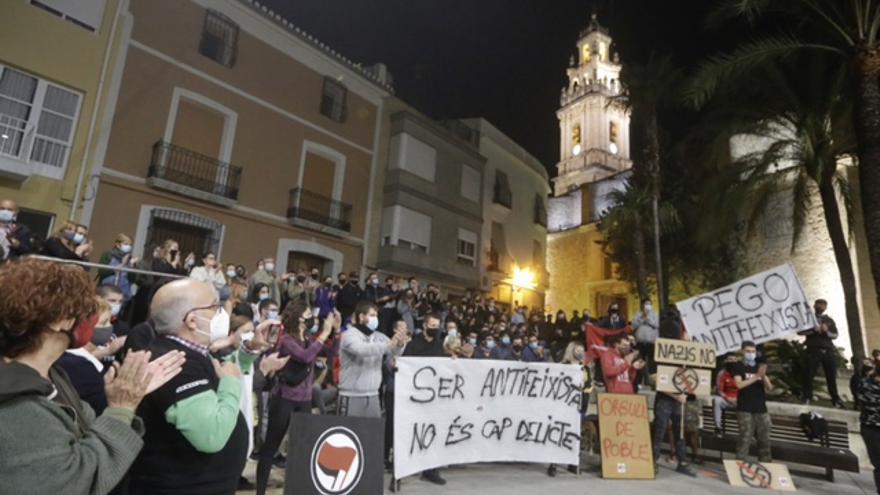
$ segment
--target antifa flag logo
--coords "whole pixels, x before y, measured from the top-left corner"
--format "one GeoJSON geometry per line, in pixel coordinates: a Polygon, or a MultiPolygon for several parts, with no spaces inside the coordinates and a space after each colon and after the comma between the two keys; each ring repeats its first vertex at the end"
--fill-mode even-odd
{"type": "Polygon", "coordinates": [[[311,475],[313,484],[318,491],[325,495],[345,495],[351,493],[362,477],[364,464],[363,451],[359,438],[349,428],[339,427],[333,427],[321,434],[314,446],[311,457],[311,475]]]}

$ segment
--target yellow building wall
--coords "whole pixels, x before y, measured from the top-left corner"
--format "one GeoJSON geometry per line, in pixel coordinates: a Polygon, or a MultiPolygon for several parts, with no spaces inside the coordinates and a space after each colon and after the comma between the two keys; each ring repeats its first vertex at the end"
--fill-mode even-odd
{"type": "Polygon", "coordinates": [[[573,310],[582,311],[586,308],[592,317],[599,317],[606,313],[607,307],[600,307],[599,301],[603,296],[624,298],[626,301],[628,317],[637,312],[639,301],[630,284],[613,278],[605,279],[605,257],[600,244],[602,237],[595,224],[587,224],[576,229],[548,234],[547,257],[547,266],[550,276],[549,288],[546,297],[546,308],[551,314],[563,309],[569,316],[573,310]]]}
{"type": "MultiPolygon", "coordinates": [[[[3,13],[0,17],[0,63],[78,92],[81,98],[78,118],[63,180],[57,180],[35,175],[23,182],[0,178],[0,197],[15,200],[21,207],[53,214],[57,221],[69,218],[77,181],[82,166],[86,163],[84,157],[89,129],[96,107],[102,112],[105,107],[97,97],[106,49],[109,45],[113,22],[122,0],[107,0],[101,25],[97,32],[92,32],[34,6],[25,1],[3,1],[3,13]]],[[[116,30],[113,44],[114,50],[105,73],[110,74],[117,59],[120,30],[116,30]]],[[[94,153],[94,143],[99,133],[94,129],[90,154],[94,153]]]]}

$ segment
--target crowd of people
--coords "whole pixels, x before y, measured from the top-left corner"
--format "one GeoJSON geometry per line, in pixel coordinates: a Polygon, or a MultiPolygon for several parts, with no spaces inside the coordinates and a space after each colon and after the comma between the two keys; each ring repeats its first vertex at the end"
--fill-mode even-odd
{"type": "MultiPolygon", "coordinates": [[[[393,464],[394,365],[399,355],[564,363],[582,366],[584,374],[584,415],[596,383],[607,392],[633,394],[648,386],[656,369],[652,350],[657,338],[687,339],[687,333],[674,305],[657,313],[647,299],[630,320],[615,303],[598,319],[585,310],[546,315],[542,308],[509,307],[475,290],[448,297],[436,285],[372,271],[361,281],[360,272],[326,274],[318,267],[290,272],[279,269],[271,256],[258,261],[252,274],[242,264],[223,264],[214,253],[183,255],[176,240],[166,240],[143,261],[132,256],[132,237],[121,233],[98,261],[104,266],[95,273],[74,265],[25,258],[37,244],[16,221],[15,203],[0,201],[0,244],[5,262],[0,277],[0,422],[22,426],[0,431],[0,493],[17,493],[34,484],[64,493],[231,493],[246,487],[265,494],[273,467],[284,467],[283,445],[292,412],[386,418],[386,466],[393,464]],[[258,463],[254,483],[242,476],[247,457],[258,463]],[[604,337],[596,344],[589,335],[594,329],[604,337]]],[[[766,392],[773,386],[757,345],[745,342],[741,353],[722,356],[713,405],[717,426],[725,409],[736,409],[740,435],[736,457],[745,460],[756,437],[760,462],[771,460],[766,392]]],[[[690,445],[692,462],[699,448],[700,405],[694,396],[656,393],[652,431],[655,460],[667,438],[680,473],[696,476],[686,457],[690,445]]],[[[880,465],[880,383],[874,358],[861,365],[852,386],[862,409],[862,428],[874,465],[880,465]]],[[[64,261],[87,261],[93,251],[86,227],[70,223],[43,243],[42,252],[64,261]]],[[[836,330],[822,300],[816,302],[817,328],[807,333],[809,381],[820,364],[833,375],[826,356],[836,330]]],[[[422,472],[422,480],[441,485],[446,482],[437,469],[422,472]]],[[[830,390],[835,404],[841,403],[835,388],[830,390]]],[[[548,475],[556,476],[556,466],[548,466],[548,475]]]]}

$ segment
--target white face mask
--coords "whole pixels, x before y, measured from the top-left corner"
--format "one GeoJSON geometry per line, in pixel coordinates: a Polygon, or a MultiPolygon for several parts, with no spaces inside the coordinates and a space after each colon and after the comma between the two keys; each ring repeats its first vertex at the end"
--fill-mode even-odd
{"type": "Polygon", "coordinates": [[[369,317],[368,321],[366,325],[369,329],[374,331],[378,328],[379,324],[379,321],[377,316],[369,316],[369,317]]]}
{"type": "Polygon", "coordinates": [[[753,352],[747,352],[749,353],[744,353],[745,360],[750,362],[754,362],[757,358],[757,354],[753,352]]]}
{"type": "Polygon", "coordinates": [[[84,235],[80,233],[75,233],[72,240],[73,243],[78,245],[83,243],[85,239],[84,235]]]}
{"type": "Polygon", "coordinates": [[[263,266],[266,268],[264,268],[266,272],[274,272],[275,267],[274,263],[267,263],[263,266]]]}
{"type": "Polygon", "coordinates": [[[118,316],[121,310],[121,304],[114,304],[112,305],[111,306],[111,313],[113,317],[118,316]]]}
{"type": "Polygon", "coordinates": [[[200,329],[195,332],[208,336],[211,343],[215,342],[227,336],[229,332],[230,318],[229,314],[221,307],[214,316],[210,320],[210,327],[209,332],[205,332],[200,329]]]}
{"type": "Polygon", "coordinates": [[[448,336],[451,337],[457,337],[458,335],[457,329],[450,329],[448,332],[448,336]]]}
{"type": "Polygon", "coordinates": [[[234,270],[228,270],[226,273],[229,278],[236,278],[237,274],[238,273],[234,270]]]}
{"type": "Polygon", "coordinates": [[[277,320],[279,315],[279,312],[277,311],[268,311],[267,314],[267,319],[270,320],[277,320]]]}
{"type": "Polygon", "coordinates": [[[133,247],[129,244],[121,244],[120,246],[120,250],[123,254],[127,254],[131,252],[132,248],[133,247]]]}
{"type": "Polygon", "coordinates": [[[647,304],[644,306],[644,310],[647,312],[651,312],[653,309],[653,308],[652,304],[647,304]]]}
{"type": "Polygon", "coordinates": [[[259,294],[259,300],[261,301],[266,300],[270,298],[270,294],[266,294],[263,293],[259,294]]]}
{"type": "Polygon", "coordinates": [[[15,214],[12,210],[8,210],[2,209],[4,210],[0,210],[0,222],[8,223],[9,222],[13,222],[15,219],[15,214]]]}

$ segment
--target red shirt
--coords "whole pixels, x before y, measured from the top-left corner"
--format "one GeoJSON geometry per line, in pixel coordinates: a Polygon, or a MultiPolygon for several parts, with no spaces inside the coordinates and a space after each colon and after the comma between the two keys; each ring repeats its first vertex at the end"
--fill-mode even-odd
{"type": "Polygon", "coordinates": [[[738,389],[733,375],[726,370],[724,370],[717,376],[717,388],[719,395],[729,400],[736,400],[738,395],[738,389]]]}
{"type": "Polygon", "coordinates": [[[635,394],[633,384],[637,371],[615,350],[608,350],[602,354],[601,359],[602,370],[607,393],[629,394],[635,394]]]}

